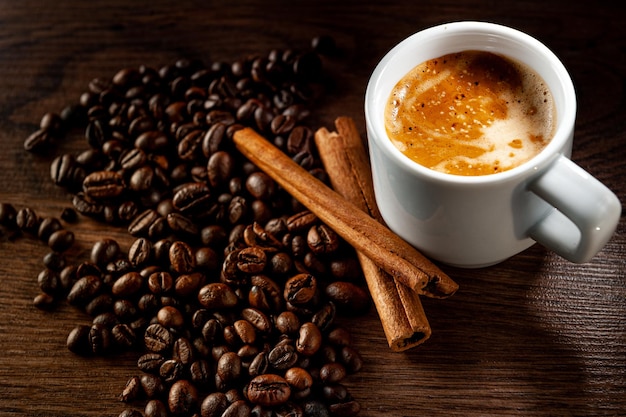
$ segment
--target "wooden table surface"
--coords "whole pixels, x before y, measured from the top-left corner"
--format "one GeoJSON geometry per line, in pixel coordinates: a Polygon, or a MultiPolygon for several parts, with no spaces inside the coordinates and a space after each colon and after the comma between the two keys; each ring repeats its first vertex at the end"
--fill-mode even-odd
{"type": "MultiPolygon", "coordinates": [[[[362,2],[358,1],[242,1],[230,2],[110,0],[106,2],[5,0],[0,5],[0,202],[32,207],[41,215],[59,216],[63,208],[70,206],[70,194],[50,181],[49,167],[54,154],[36,155],[24,151],[23,140],[36,129],[43,114],[76,102],[92,78],[113,76],[120,68],[171,64],[180,58],[230,61],[274,48],[306,48],[315,35],[333,35],[341,52],[328,69],[337,86],[313,112],[311,120],[315,125],[331,127],[335,116],[352,116],[363,133],[363,98],[367,80],[377,61],[396,43],[422,28],[453,20],[485,20],[517,27],[540,39],[560,57],[571,72],[580,101],[572,159],[615,191],[621,201],[626,201],[626,28],[626,9],[620,2],[555,0],[506,2],[471,0],[362,2]]],[[[424,345],[403,354],[389,351],[375,310],[360,318],[345,319],[365,362],[363,369],[346,380],[352,394],[361,403],[361,416],[605,416],[626,415],[626,220],[623,214],[616,234],[591,262],[581,265],[569,263],[537,245],[499,265],[479,270],[444,269],[461,285],[458,293],[448,300],[423,300],[434,334],[424,345]]],[[[33,308],[33,297],[38,293],[37,278],[46,249],[38,240],[24,237],[13,240],[5,233],[0,238],[0,416],[117,416],[125,406],[117,399],[128,377],[137,374],[135,354],[86,359],[71,354],[64,345],[70,328],[90,320],[84,313],[64,304],[50,313],[33,308]]],[[[87,251],[90,244],[103,236],[112,236],[127,246],[131,239],[123,229],[113,228],[85,218],[71,228],[76,234],[78,247],[87,251]]],[[[84,150],[84,142],[68,142],[62,148],[71,151],[84,150]]]]}

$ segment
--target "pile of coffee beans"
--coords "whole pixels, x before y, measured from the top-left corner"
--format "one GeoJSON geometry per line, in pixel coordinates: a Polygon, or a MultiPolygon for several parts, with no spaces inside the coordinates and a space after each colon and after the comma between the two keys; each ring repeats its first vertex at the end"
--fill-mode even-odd
{"type": "Polygon", "coordinates": [[[43,116],[39,128],[23,142],[26,151],[48,152],[78,129],[83,132],[87,148],[81,153],[56,155],[50,166],[51,180],[70,191],[73,207],[65,210],[60,219],[39,217],[32,209],[0,204],[0,225],[37,236],[52,250],[44,259],[45,268],[37,278],[42,293],[35,298],[36,307],[51,308],[62,299],[92,317],[91,323],[77,325],[67,337],[68,350],[83,356],[114,354],[121,351],[138,352],[137,371],[121,391],[120,400],[130,405],[119,416],[188,416],[211,417],[252,416],[355,416],[361,408],[341,381],[362,367],[362,357],[352,346],[350,333],[334,320],[338,314],[362,314],[371,304],[354,250],[266,175],[237,152],[231,138],[242,127],[253,127],[318,179],[328,181],[313,143],[313,129],[305,124],[312,104],[324,89],[323,58],[335,51],[334,40],[318,36],[306,50],[277,50],[231,63],[217,62],[209,65],[184,59],[156,70],[147,66],[122,69],[110,79],[94,79],[76,104],[43,116]],[[104,237],[92,246],[89,259],[69,264],[63,254],[74,242],[74,234],[63,226],[76,220],[76,212],[128,230],[132,242],[126,250],[114,239],[104,237]]]}

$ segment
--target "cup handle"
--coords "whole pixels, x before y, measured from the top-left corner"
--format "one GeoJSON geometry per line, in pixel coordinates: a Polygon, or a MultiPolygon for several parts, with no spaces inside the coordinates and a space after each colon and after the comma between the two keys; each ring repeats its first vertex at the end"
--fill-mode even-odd
{"type": "Polygon", "coordinates": [[[545,173],[529,184],[528,189],[554,207],[549,214],[530,228],[528,233],[531,238],[571,262],[580,263],[588,262],[609,241],[617,226],[621,213],[621,203],[615,194],[599,181],[569,159],[561,155],[545,173]]]}

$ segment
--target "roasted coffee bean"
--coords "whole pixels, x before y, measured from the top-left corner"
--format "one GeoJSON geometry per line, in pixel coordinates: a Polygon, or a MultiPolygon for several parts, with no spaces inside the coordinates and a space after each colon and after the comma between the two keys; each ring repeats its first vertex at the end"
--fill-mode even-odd
{"type": "Polygon", "coordinates": [[[111,274],[113,276],[118,276],[123,274],[129,272],[133,271],[135,267],[132,264],[128,259],[121,257],[108,262],[106,265],[105,264],[103,273],[107,274],[111,274]]]}
{"type": "Polygon", "coordinates": [[[248,322],[259,332],[263,334],[270,333],[273,327],[270,318],[266,314],[256,308],[249,308],[244,308],[241,312],[241,317],[248,322]]]}
{"type": "Polygon", "coordinates": [[[148,158],[147,154],[142,150],[138,148],[133,148],[125,150],[120,156],[119,161],[120,167],[125,170],[133,170],[139,168],[144,165],[148,158]]]}
{"type": "Polygon", "coordinates": [[[170,273],[166,271],[160,271],[150,274],[148,279],[147,284],[150,291],[156,295],[168,293],[174,288],[174,281],[170,273]]]}
{"type": "Polygon", "coordinates": [[[170,263],[175,272],[184,274],[185,273],[190,273],[195,267],[195,257],[192,248],[185,241],[176,241],[171,244],[169,251],[169,257],[170,263]]]}
{"type": "Polygon", "coordinates": [[[249,175],[245,182],[246,190],[255,198],[263,200],[267,200],[273,197],[275,193],[276,186],[274,182],[268,175],[263,172],[255,172],[249,175]]]}
{"type": "Polygon", "coordinates": [[[296,344],[296,348],[299,353],[306,356],[310,356],[316,353],[319,349],[322,343],[322,334],[318,327],[313,322],[307,322],[302,324],[299,330],[299,335],[296,344]]]}
{"type": "Polygon", "coordinates": [[[142,389],[140,379],[138,376],[132,376],[127,382],[125,387],[119,397],[120,401],[128,403],[132,402],[138,399],[140,395],[142,389]]]}
{"type": "Polygon", "coordinates": [[[302,305],[311,302],[316,295],[317,291],[317,280],[313,275],[302,273],[294,276],[287,280],[284,289],[284,299],[291,304],[296,305],[302,305]]]}
{"type": "Polygon", "coordinates": [[[225,228],[220,225],[208,225],[200,230],[200,236],[202,244],[215,249],[220,246],[224,245],[227,239],[227,234],[225,228]]]}
{"type": "Polygon", "coordinates": [[[17,227],[16,222],[17,211],[13,205],[9,203],[3,203],[0,203],[0,225],[5,227],[12,228],[17,227]]]}
{"type": "Polygon", "coordinates": [[[89,342],[92,352],[97,355],[108,353],[111,346],[112,341],[112,337],[111,332],[109,328],[103,325],[99,324],[94,324],[90,327],[89,334],[89,342]]]}
{"type": "Polygon", "coordinates": [[[237,257],[236,264],[238,270],[247,274],[256,274],[262,272],[265,268],[267,260],[265,252],[260,247],[248,247],[237,252],[236,257],[237,257]]]}
{"type": "Polygon", "coordinates": [[[75,282],[71,288],[67,296],[67,301],[73,305],[83,305],[90,301],[103,289],[103,283],[99,276],[92,275],[88,275],[82,277],[75,282]]]}
{"type": "Polygon", "coordinates": [[[74,233],[68,230],[64,229],[60,229],[52,233],[49,237],[47,242],[49,247],[56,252],[63,252],[70,248],[73,244],[75,239],[74,233]]]}
{"type": "Polygon", "coordinates": [[[59,271],[63,269],[66,265],[66,258],[60,253],[52,251],[44,255],[43,262],[44,266],[55,271],[59,271]]]}
{"type": "Polygon", "coordinates": [[[226,135],[227,126],[223,123],[218,122],[211,125],[204,135],[202,139],[201,146],[202,152],[205,157],[210,159],[210,157],[221,149],[226,135]]]}
{"type": "Polygon", "coordinates": [[[202,214],[207,211],[212,203],[210,191],[206,184],[199,182],[194,182],[183,185],[174,195],[172,199],[172,202],[175,208],[185,215],[192,216],[202,214]]]}
{"type": "Polygon", "coordinates": [[[223,332],[222,336],[224,341],[229,348],[233,348],[233,349],[239,346],[240,342],[238,338],[232,325],[226,325],[223,330],[223,332]]]}
{"type": "Polygon", "coordinates": [[[240,378],[242,370],[242,365],[240,357],[234,352],[226,352],[221,356],[217,362],[216,369],[217,374],[224,383],[230,383],[240,378]]]}
{"type": "Polygon", "coordinates": [[[117,197],[124,192],[125,188],[124,182],[122,176],[118,173],[114,171],[97,171],[88,175],[83,182],[83,190],[88,197],[98,200],[105,199],[109,199],[117,197]]]}
{"type": "Polygon", "coordinates": [[[349,331],[343,327],[336,327],[329,332],[328,333],[327,338],[329,342],[335,345],[340,346],[349,346],[352,344],[351,335],[349,331]]]}
{"type": "Polygon", "coordinates": [[[267,295],[263,289],[255,285],[252,285],[248,293],[248,302],[250,306],[257,309],[266,311],[271,309],[268,299],[267,295]]]}
{"type": "Polygon", "coordinates": [[[245,400],[236,400],[228,406],[224,412],[221,417],[246,417],[250,416],[250,407],[245,400]]]}
{"type": "Polygon", "coordinates": [[[344,365],[349,373],[354,373],[360,371],[363,365],[363,359],[358,351],[350,346],[343,346],[340,350],[339,354],[341,361],[344,365]]]}
{"type": "Polygon", "coordinates": [[[166,219],[168,225],[171,231],[182,238],[192,238],[198,235],[199,231],[197,226],[195,222],[191,219],[179,213],[174,212],[167,214],[166,219]]]}
{"type": "Polygon", "coordinates": [[[272,374],[262,374],[252,379],[248,385],[247,390],[247,396],[249,401],[254,404],[271,407],[286,403],[289,399],[291,392],[289,385],[285,379],[278,375],[272,374]]]}
{"type": "Polygon", "coordinates": [[[335,281],[328,285],[325,290],[327,297],[339,308],[346,312],[350,312],[352,314],[363,314],[369,307],[370,303],[369,295],[365,290],[351,282],[339,281],[335,281]]]}
{"type": "Polygon", "coordinates": [[[193,130],[186,134],[182,138],[178,143],[177,148],[178,155],[181,160],[186,161],[194,161],[198,159],[201,153],[201,148],[202,138],[204,133],[201,130],[197,129],[193,130]]]}
{"type": "Polygon", "coordinates": [[[75,273],[77,277],[82,277],[90,275],[102,276],[102,270],[100,266],[91,262],[87,261],[81,263],[78,265],[75,273]]]}
{"type": "Polygon", "coordinates": [[[128,232],[133,236],[139,237],[140,236],[149,236],[151,228],[153,228],[162,217],[153,209],[147,209],[140,213],[132,220],[128,226],[128,232]]]}
{"type": "Polygon", "coordinates": [[[144,317],[152,313],[155,313],[162,305],[162,299],[151,293],[144,293],[137,301],[137,307],[139,311],[144,317]]]}
{"type": "Polygon", "coordinates": [[[255,328],[251,323],[246,320],[238,320],[233,323],[233,325],[235,332],[241,341],[245,344],[253,344],[256,339],[256,332],[255,328]]]}
{"type": "Polygon", "coordinates": [[[145,192],[149,190],[152,186],[155,179],[155,171],[151,166],[147,165],[143,165],[134,170],[128,182],[128,186],[130,190],[138,192],[145,192]]]}
{"type": "MultiPolygon", "coordinates": [[[[286,234],[283,239],[289,239],[285,242],[285,246],[290,249],[293,257],[294,261],[300,260],[308,253],[309,249],[307,245],[306,238],[301,235],[296,235],[286,234]]],[[[297,266],[298,264],[294,264],[297,266]]]]}
{"type": "Polygon", "coordinates": [[[144,336],[144,343],[148,351],[155,353],[163,353],[169,351],[173,343],[173,336],[169,330],[160,324],[150,324],[146,330],[144,336]]]}
{"type": "Polygon", "coordinates": [[[125,201],[121,203],[117,208],[117,219],[124,224],[128,224],[138,215],[139,207],[137,203],[131,200],[132,201],[125,201]]]}
{"type": "Polygon", "coordinates": [[[34,297],[33,301],[33,305],[37,308],[42,310],[46,310],[51,309],[55,306],[56,302],[55,297],[49,294],[45,293],[41,293],[34,297]]]}
{"type": "Polygon", "coordinates": [[[288,137],[287,144],[287,152],[292,155],[296,155],[302,152],[310,152],[312,149],[313,132],[308,128],[304,126],[298,126],[293,128],[288,137]]]}
{"type": "Polygon", "coordinates": [[[266,231],[256,220],[252,225],[247,225],[243,231],[243,241],[249,246],[257,246],[265,250],[272,250],[282,248],[282,244],[273,234],[266,231]]]}
{"type": "Polygon", "coordinates": [[[239,223],[243,220],[246,215],[248,211],[248,206],[247,202],[245,198],[240,196],[233,197],[228,206],[228,219],[231,224],[235,224],[239,223]]]}
{"type": "Polygon", "coordinates": [[[346,376],[347,372],[343,364],[336,362],[324,364],[320,369],[320,379],[325,383],[330,384],[337,383],[343,380],[346,376]]]}
{"type": "Polygon", "coordinates": [[[310,229],[314,225],[319,221],[316,215],[309,211],[302,211],[295,214],[286,219],[286,227],[289,232],[297,232],[310,229]]]}
{"type": "Polygon", "coordinates": [[[328,410],[327,406],[320,401],[316,400],[308,400],[303,405],[303,411],[306,417],[330,417],[330,414],[328,410]]]}
{"type": "Polygon", "coordinates": [[[106,238],[98,241],[94,243],[91,250],[90,259],[94,264],[103,266],[117,259],[120,254],[120,247],[118,243],[112,239],[106,238]]]}
{"type": "Polygon", "coordinates": [[[161,365],[159,369],[159,375],[166,384],[170,384],[181,379],[185,371],[184,366],[180,361],[173,359],[166,359],[161,365]]]}
{"type": "Polygon", "coordinates": [[[215,271],[219,268],[220,264],[220,258],[216,251],[209,247],[200,247],[195,250],[196,267],[200,270],[205,271],[215,271]]]}
{"type": "Polygon", "coordinates": [[[210,365],[208,361],[203,359],[193,361],[189,367],[189,374],[192,382],[198,386],[202,388],[208,386],[211,380],[212,376],[212,370],[210,365]]]}
{"type": "Polygon", "coordinates": [[[84,356],[92,354],[91,347],[89,341],[90,326],[84,325],[79,325],[72,329],[68,335],[67,342],[67,346],[70,351],[78,355],[84,356]]]}
{"type": "Polygon", "coordinates": [[[150,153],[155,153],[159,154],[166,150],[170,144],[170,140],[166,134],[157,130],[151,130],[142,133],[135,139],[134,144],[135,147],[145,152],[150,153]]]}
{"type": "Polygon", "coordinates": [[[78,216],[77,212],[73,209],[69,207],[67,207],[62,210],[60,217],[63,220],[68,223],[74,223],[78,220],[78,216]]]}
{"type": "Polygon", "coordinates": [[[182,297],[188,297],[197,294],[200,287],[204,285],[205,279],[205,275],[199,272],[195,272],[193,273],[180,275],[176,280],[174,284],[174,290],[176,294],[182,297]]]}
{"type": "Polygon", "coordinates": [[[169,415],[167,406],[161,401],[157,399],[152,399],[146,403],[144,410],[144,417],[168,417],[169,415]]]}
{"type": "Polygon", "coordinates": [[[283,334],[289,335],[298,332],[300,328],[300,323],[297,315],[290,311],[283,311],[276,317],[275,322],[275,326],[277,330],[283,334]]]}
{"type": "Polygon", "coordinates": [[[51,132],[47,129],[42,129],[40,128],[34,132],[29,135],[25,140],[23,145],[25,150],[31,152],[38,153],[46,151],[52,144],[53,140],[53,136],[51,132]]]}
{"type": "Polygon", "coordinates": [[[72,204],[75,209],[80,213],[87,216],[98,217],[102,215],[105,207],[101,204],[94,201],[82,192],[78,192],[73,196],[72,200],[72,204]]]}
{"type": "Polygon", "coordinates": [[[347,281],[354,281],[361,276],[361,271],[360,266],[357,259],[353,257],[347,258],[335,259],[330,262],[330,271],[333,276],[336,280],[347,281]]]}
{"type": "Polygon", "coordinates": [[[149,399],[160,397],[165,394],[167,389],[165,385],[160,376],[155,375],[151,374],[143,374],[140,378],[141,385],[146,397],[149,399]]]}
{"type": "Polygon", "coordinates": [[[39,224],[37,235],[40,240],[44,242],[48,242],[48,240],[51,234],[63,228],[58,218],[52,217],[44,217],[39,224]]]}
{"type": "Polygon", "coordinates": [[[190,382],[186,380],[180,380],[175,382],[174,382],[169,391],[168,398],[168,406],[173,415],[190,415],[198,406],[198,392],[194,385],[190,382]]]}
{"type": "Polygon", "coordinates": [[[165,328],[181,328],[184,324],[184,317],[180,310],[173,306],[163,306],[158,312],[156,317],[159,324],[160,324],[165,328]]]}
{"type": "Polygon", "coordinates": [[[329,403],[333,403],[344,402],[350,399],[350,394],[346,386],[339,383],[333,383],[331,384],[325,384],[322,389],[322,395],[329,403]]]}
{"type": "Polygon", "coordinates": [[[293,261],[287,253],[283,252],[279,252],[272,255],[269,261],[270,265],[270,269],[273,274],[280,275],[284,275],[292,271],[293,267],[293,261]]]}
{"type": "Polygon", "coordinates": [[[59,274],[49,268],[45,268],[39,273],[37,277],[37,281],[41,291],[52,296],[58,295],[62,290],[62,286],[60,280],[59,274]]]}
{"type": "Polygon", "coordinates": [[[230,153],[223,151],[215,151],[209,157],[207,165],[207,177],[210,185],[216,188],[225,185],[230,179],[232,177],[235,170],[235,161],[233,157],[230,153]]]}
{"type": "Polygon", "coordinates": [[[143,285],[144,279],[138,272],[132,271],[123,275],[116,280],[112,286],[111,291],[114,296],[121,297],[128,297],[135,294],[141,289],[143,285]]]}
{"type": "Polygon", "coordinates": [[[96,324],[108,327],[112,327],[120,322],[117,316],[113,313],[109,311],[106,311],[94,317],[91,324],[96,324]]]}
{"type": "Polygon", "coordinates": [[[269,367],[269,361],[267,356],[267,352],[261,351],[253,358],[248,367],[248,372],[249,376],[254,377],[266,373],[269,367]]]}
{"type": "Polygon", "coordinates": [[[237,350],[237,355],[241,358],[243,367],[248,369],[252,361],[258,355],[259,351],[259,346],[252,344],[245,344],[237,350]]]}
{"type": "Polygon", "coordinates": [[[63,120],[58,113],[48,112],[42,116],[40,123],[40,129],[45,129],[50,131],[52,135],[56,136],[62,133],[63,129],[63,120]]]}
{"type": "Polygon", "coordinates": [[[103,293],[96,296],[88,302],[85,306],[85,312],[91,316],[97,316],[111,311],[114,302],[111,294],[107,293],[103,293]]]}
{"type": "Polygon", "coordinates": [[[163,355],[156,353],[146,353],[139,357],[137,361],[137,365],[140,370],[147,373],[157,374],[161,366],[166,359],[163,355]]]}
{"type": "Polygon", "coordinates": [[[274,135],[289,135],[292,130],[296,127],[297,121],[296,117],[288,115],[280,114],[273,118],[270,127],[271,130],[274,135]]]}
{"type": "Polygon", "coordinates": [[[137,318],[138,313],[138,309],[136,305],[133,301],[126,299],[119,299],[114,301],[113,308],[113,312],[120,320],[125,322],[129,322],[137,318]]]}
{"type": "Polygon", "coordinates": [[[222,283],[210,283],[201,288],[198,293],[198,300],[205,308],[212,309],[220,309],[234,307],[238,302],[237,296],[230,286],[222,283]]]}
{"type": "Polygon", "coordinates": [[[335,252],[339,247],[339,237],[333,230],[324,224],[320,224],[311,227],[308,232],[307,237],[307,243],[310,249],[316,254],[327,254],[335,252]]]}
{"type": "Polygon", "coordinates": [[[202,417],[221,417],[226,409],[228,408],[229,404],[228,400],[225,394],[221,392],[213,392],[205,397],[201,404],[200,411],[202,417]]]}
{"type": "Polygon", "coordinates": [[[68,265],[62,269],[59,273],[60,282],[64,290],[65,291],[69,291],[78,278],[76,273],[78,269],[76,265],[68,265]]]}
{"type": "Polygon", "coordinates": [[[284,377],[288,384],[296,391],[301,391],[309,389],[313,386],[313,379],[309,372],[302,368],[298,367],[294,367],[287,370],[284,377]]]}
{"type": "Polygon", "coordinates": [[[278,370],[284,370],[288,369],[292,367],[297,363],[298,359],[298,354],[293,346],[289,344],[281,344],[273,348],[268,354],[268,360],[270,365],[274,368],[278,370]]]}
{"type": "Polygon", "coordinates": [[[218,320],[213,318],[206,321],[202,327],[201,332],[203,337],[206,341],[210,343],[214,343],[219,335],[223,334],[223,327],[222,323],[218,320]]]}
{"type": "Polygon", "coordinates": [[[23,231],[35,235],[37,232],[40,224],[40,220],[36,213],[31,207],[25,207],[18,210],[16,214],[15,221],[18,228],[23,231]]]}
{"type": "Polygon", "coordinates": [[[150,259],[152,252],[152,243],[148,239],[144,238],[137,238],[131,245],[128,252],[128,259],[134,267],[138,267],[143,265],[150,261],[150,259]]]}

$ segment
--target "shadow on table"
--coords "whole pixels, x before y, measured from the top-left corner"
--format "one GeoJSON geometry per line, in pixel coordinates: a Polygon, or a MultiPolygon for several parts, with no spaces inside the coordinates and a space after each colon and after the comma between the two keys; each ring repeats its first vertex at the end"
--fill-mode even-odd
{"type": "MultiPolygon", "coordinates": [[[[585,374],[583,346],[568,345],[568,338],[561,337],[560,326],[571,327],[576,318],[568,314],[563,297],[556,291],[537,300],[536,295],[544,289],[555,267],[553,255],[536,246],[510,260],[491,268],[468,270],[446,268],[446,272],[460,283],[460,291],[448,300],[424,300],[424,307],[434,333],[424,345],[401,354],[368,357],[365,362],[385,370],[385,381],[369,381],[385,390],[385,384],[393,384],[381,405],[377,403],[378,410],[364,410],[364,416],[381,411],[388,415],[478,415],[596,415],[585,374]]],[[[377,378],[375,367],[372,371],[372,379],[377,378]]]]}

